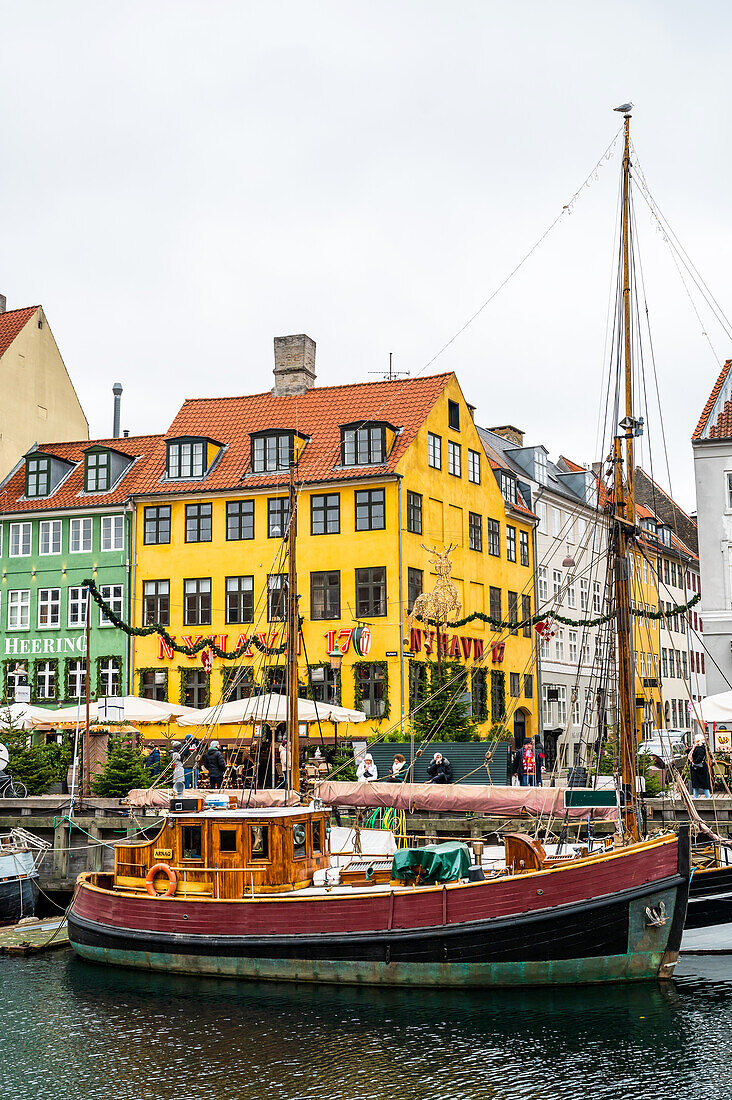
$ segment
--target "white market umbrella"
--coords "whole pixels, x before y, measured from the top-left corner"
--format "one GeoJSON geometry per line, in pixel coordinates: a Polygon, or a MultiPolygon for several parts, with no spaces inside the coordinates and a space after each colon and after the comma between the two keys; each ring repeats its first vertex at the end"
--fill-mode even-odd
{"type": "Polygon", "coordinates": [[[321,721],[330,721],[336,723],[358,723],[366,720],[367,716],[364,712],[342,707],[335,704],[327,704],[318,702],[314,704],[321,721]]]}
{"type": "MultiPolygon", "coordinates": [[[[166,723],[181,715],[199,713],[196,709],[162,701],[145,699],[134,696],[125,696],[114,700],[123,710],[123,721],[135,723],[166,723]]],[[[33,724],[75,723],[79,720],[84,722],[86,713],[86,703],[82,701],[76,705],[55,710],[41,710],[41,708],[34,708],[33,724]]],[[[97,702],[90,702],[89,711],[90,721],[99,721],[99,710],[97,702]]]]}
{"type": "MultiPolygon", "coordinates": [[[[270,693],[263,695],[227,702],[195,713],[182,716],[178,720],[178,725],[185,726],[228,724],[240,724],[252,721],[277,723],[288,721],[288,697],[283,695],[270,693]]],[[[328,704],[316,703],[306,699],[298,699],[298,719],[303,722],[315,722],[319,720],[342,721],[363,721],[366,716],[357,711],[351,711],[328,704]],[[337,713],[338,717],[331,717],[337,713]]]]}
{"type": "Polygon", "coordinates": [[[732,692],[726,692],[707,697],[697,704],[697,709],[701,716],[704,722],[732,722],[732,692]]]}
{"type": "Polygon", "coordinates": [[[0,730],[18,729],[23,730],[31,729],[34,725],[48,721],[49,712],[41,708],[32,706],[28,704],[15,702],[0,708],[0,730]]]}

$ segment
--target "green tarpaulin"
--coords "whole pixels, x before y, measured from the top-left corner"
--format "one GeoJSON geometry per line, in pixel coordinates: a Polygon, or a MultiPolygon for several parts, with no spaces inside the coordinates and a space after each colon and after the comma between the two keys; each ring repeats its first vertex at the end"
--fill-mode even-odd
{"type": "Polygon", "coordinates": [[[440,844],[427,846],[420,848],[409,848],[397,850],[393,860],[391,874],[392,879],[410,882],[435,883],[452,881],[466,877],[471,861],[469,848],[465,844],[456,842],[447,842],[440,844]]]}

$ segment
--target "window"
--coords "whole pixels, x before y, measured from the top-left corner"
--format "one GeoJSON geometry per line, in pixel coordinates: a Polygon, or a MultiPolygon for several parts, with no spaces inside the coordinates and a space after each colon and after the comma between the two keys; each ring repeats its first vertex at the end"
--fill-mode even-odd
{"type": "Polygon", "coordinates": [[[502,620],[501,593],[501,588],[490,586],[489,591],[489,610],[491,618],[500,621],[502,620]]]}
{"type": "Polygon", "coordinates": [[[227,701],[236,701],[251,697],[253,691],[255,687],[253,677],[252,669],[242,665],[223,669],[223,698],[227,701]]]}
{"type": "Polygon", "coordinates": [[[356,682],[360,690],[361,698],[361,709],[370,717],[379,717],[383,715],[386,708],[386,702],[384,694],[384,667],[380,662],[362,664],[355,669],[356,682]]]}
{"type": "Polygon", "coordinates": [[[68,591],[69,600],[68,609],[68,627],[73,628],[84,627],[86,620],[86,611],[87,597],[83,587],[70,587],[68,591]]]}
{"type": "Polygon", "coordinates": [[[472,449],[468,449],[468,477],[469,481],[476,484],[480,484],[481,480],[481,470],[480,453],[472,449]]]}
{"type": "Polygon", "coordinates": [[[593,585],[593,612],[599,614],[602,607],[602,587],[600,582],[594,580],[593,585]]]}
{"type": "Polygon", "coordinates": [[[305,822],[293,824],[293,858],[296,859],[304,858],[307,854],[307,826],[305,822]]]}
{"type": "Polygon", "coordinates": [[[341,458],[343,466],[355,466],[381,464],[386,460],[386,429],[384,425],[362,425],[346,427],[341,429],[341,458]]]}
{"type": "Polygon", "coordinates": [[[566,726],[567,722],[567,689],[565,685],[559,686],[555,685],[543,684],[542,687],[544,722],[546,726],[554,726],[559,725],[566,726]],[[554,695],[554,700],[550,702],[547,695],[550,690],[554,695]],[[551,712],[556,707],[554,713],[556,720],[552,717],[551,712]]]}
{"type": "Polygon", "coordinates": [[[549,599],[548,576],[548,570],[546,566],[539,566],[537,571],[538,587],[538,598],[541,603],[546,603],[549,599]]]}
{"type": "Polygon", "coordinates": [[[501,491],[503,496],[506,501],[513,504],[517,504],[517,486],[516,479],[505,471],[501,471],[500,475],[501,491]]]}
{"type": "Polygon", "coordinates": [[[666,585],[670,584],[670,563],[668,558],[663,558],[663,569],[664,581],[666,585]]]}
{"type": "Polygon", "coordinates": [[[184,580],[184,625],[211,625],[211,578],[206,578],[184,580]]]}
{"type": "Polygon", "coordinates": [[[356,596],[356,617],[374,617],[386,615],[386,567],[372,567],[355,570],[356,596]]]}
{"type": "Polygon", "coordinates": [[[85,491],[92,492],[107,491],[110,487],[110,455],[108,451],[95,451],[85,453],[85,491]]]}
{"type": "Polygon", "coordinates": [[[408,567],[407,604],[408,611],[411,611],[417,598],[423,591],[423,571],[415,568],[408,567]]]}
{"type": "Polygon", "coordinates": [[[237,829],[219,829],[218,834],[219,852],[223,854],[235,854],[237,851],[237,829]]]}
{"type": "Polygon", "coordinates": [[[42,629],[58,628],[60,625],[60,588],[45,588],[38,590],[38,626],[42,629]]]}
{"type": "Polygon", "coordinates": [[[36,498],[48,496],[50,487],[50,459],[46,457],[36,457],[26,459],[26,497],[31,498],[36,498]]]}
{"type": "Polygon", "coordinates": [[[311,825],[312,831],[312,848],[314,854],[321,853],[323,849],[322,838],[322,820],[313,820],[311,825]]]}
{"type": "Polygon", "coordinates": [[[511,672],[510,675],[509,685],[510,695],[513,698],[520,698],[520,673],[511,672]]]}
{"type": "Polygon", "coordinates": [[[316,702],[329,703],[339,703],[339,678],[340,674],[335,670],[324,666],[321,670],[323,675],[321,680],[313,679],[312,685],[313,697],[316,702]]]}
{"type": "Polygon", "coordinates": [[[119,551],[123,550],[124,544],[124,518],[121,514],[111,516],[103,516],[101,522],[101,551],[119,551]]]}
{"type": "Polygon", "coordinates": [[[500,556],[500,522],[489,518],[487,520],[487,545],[488,553],[493,556],[500,556]]]}
{"type": "Polygon", "coordinates": [[[336,619],[340,618],[340,571],[314,572],[310,573],[311,587],[311,619],[316,620],[336,619]]]}
{"type": "Polygon", "coordinates": [[[560,570],[553,569],[553,597],[556,601],[561,599],[562,585],[562,574],[560,570]]]}
{"type": "Polygon", "coordinates": [[[532,636],[532,625],[530,621],[531,617],[531,599],[529,595],[522,595],[521,600],[522,607],[521,612],[522,620],[524,624],[522,631],[524,637],[531,638],[532,636]]]}
{"type": "Polygon", "coordinates": [[[422,534],[423,528],[422,512],[423,504],[423,500],[422,495],[411,491],[407,491],[407,531],[418,534],[422,534]]]}
{"type": "Polygon", "coordinates": [[[508,561],[512,562],[516,562],[516,528],[510,525],[506,525],[506,552],[508,561]]]}
{"type": "Polygon", "coordinates": [[[535,504],[535,509],[538,519],[538,529],[540,533],[545,534],[547,533],[547,505],[543,502],[540,501],[535,504]]]}
{"type": "Polygon", "coordinates": [[[70,524],[70,553],[90,552],[92,548],[93,522],[92,517],[71,519],[70,524]]]}
{"type": "Polygon", "coordinates": [[[30,556],[31,552],[31,535],[32,527],[31,523],[10,523],[9,557],[21,557],[30,556]]]}
{"type": "Polygon", "coordinates": [[[8,630],[28,630],[30,627],[30,590],[10,590],[8,593],[8,630]]]}
{"type": "Polygon", "coordinates": [[[289,497],[279,497],[277,498],[268,498],[267,502],[268,522],[268,538],[284,538],[287,531],[289,516],[289,497]]]}
{"type": "Polygon", "coordinates": [[[468,517],[469,548],[476,551],[482,551],[483,547],[482,542],[482,518],[480,514],[469,512],[468,517]]]}
{"type": "Polygon", "coordinates": [[[576,583],[573,581],[567,584],[567,603],[569,608],[576,609],[576,583]]]}
{"type": "Polygon", "coordinates": [[[319,535],[340,533],[340,494],[311,495],[311,535],[319,535]]]}
{"type": "Polygon", "coordinates": [[[171,510],[170,505],[144,507],[144,541],[145,545],[169,544],[171,531],[171,510]]]}
{"type": "Polygon", "coordinates": [[[571,664],[576,664],[578,659],[578,633],[574,630],[569,630],[568,635],[568,659],[571,664]]]}
{"type": "Polygon", "coordinates": [[[67,661],[67,678],[69,698],[80,699],[85,696],[86,690],[86,662],[82,659],[75,659],[67,661]]]}
{"type": "Polygon", "coordinates": [[[209,704],[209,678],[204,669],[185,669],[183,673],[183,689],[184,705],[202,709],[209,704]]]}
{"type": "MultiPolygon", "coordinates": [[[[509,590],[508,593],[508,620],[510,624],[518,624],[518,594],[509,590]]],[[[513,625],[510,629],[510,634],[517,636],[518,632],[513,625]]]]}
{"type": "Polygon", "coordinates": [[[460,408],[458,403],[448,399],[448,424],[449,428],[456,431],[460,431],[460,408]]]}
{"type": "Polygon", "coordinates": [[[547,458],[546,453],[540,446],[534,449],[534,475],[537,482],[542,485],[547,485],[547,458]]]}
{"type": "Polygon", "coordinates": [[[171,479],[183,479],[200,478],[204,475],[205,463],[205,440],[189,440],[188,441],[168,442],[167,447],[167,476],[171,479]]]}
{"type": "Polygon", "coordinates": [[[561,511],[556,508],[551,508],[552,522],[552,533],[554,537],[559,537],[561,530],[561,511]]]}
{"type": "Polygon", "coordinates": [[[170,580],[149,580],[143,582],[143,624],[147,626],[157,624],[167,627],[170,623],[170,580]]]}
{"type": "Polygon", "coordinates": [[[252,472],[257,473],[269,473],[287,470],[294,457],[294,437],[292,433],[273,433],[261,435],[253,435],[251,439],[252,445],[251,458],[252,472]]]}
{"type": "Polygon", "coordinates": [[[528,699],[533,698],[533,674],[524,674],[524,697],[528,699]]]}
{"type": "Polygon", "coordinates": [[[254,618],[254,585],[253,576],[226,577],[225,585],[226,601],[226,624],[234,624],[252,622],[254,618]]]}
{"type": "Polygon", "coordinates": [[[120,671],[118,662],[113,657],[100,661],[99,667],[99,671],[101,694],[105,696],[119,696],[119,691],[120,671]]]}
{"type": "Polygon", "coordinates": [[[212,540],[212,503],[195,503],[186,505],[185,512],[185,542],[208,542],[212,540]]]}
{"type": "Polygon", "coordinates": [[[448,441],[448,473],[456,477],[461,477],[461,446],[453,441],[448,441]]]}
{"type": "Polygon", "coordinates": [[[193,826],[189,825],[184,825],[182,831],[183,835],[182,854],[182,859],[202,859],[202,848],[201,844],[202,828],[200,825],[193,826]]]}
{"type": "Polygon", "coordinates": [[[589,603],[589,580],[585,578],[580,578],[580,609],[587,612],[589,603]]]}
{"type": "Polygon", "coordinates": [[[662,676],[667,679],[668,675],[668,651],[662,647],[661,652],[661,662],[662,676]]]}
{"type": "Polygon", "coordinates": [[[167,670],[149,669],[141,673],[141,695],[143,698],[160,701],[167,701],[168,674],[167,670]]]}
{"type": "Polygon", "coordinates": [[[62,545],[62,520],[41,521],[39,528],[39,551],[40,555],[49,555],[61,553],[62,545]]]}
{"type": "Polygon", "coordinates": [[[287,575],[282,573],[268,575],[268,621],[283,621],[286,619],[287,607],[286,595],[287,579],[287,575]]]}
{"type": "Polygon", "coordinates": [[[250,857],[252,861],[265,861],[269,859],[269,826],[264,824],[256,824],[250,826],[250,857]]]}
{"type": "Polygon", "coordinates": [[[645,658],[645,652],[640,651],[638,655],[639,673],[640,678],[644,678],[646,673],[645,658]]]}
{"type": "Polygon", "coordinates": [[[385,529],[385,489],[380,489],[355,491],[355,527],[356,531],[381,529],[385,529]]]}
{"type": "Polygon", "coordinates": [[[38,700],[52,700],[56,698],[56,679],[57,667],[55,661],[42,661],[36,663],[35,668],[36,683],[37,687],[36,692],[38,700]]]}
{"type": "Polygon", "coordinates": [[[566,528],[566,541],[569,546],[573,545],[575,541],[574,521],[571,516],[568,516],[566,528]]]}
{"type": "Polygon", "coordinates": [[[564,661],[565,657],[565,639],[564,630],[560,628],[555,638],[555,652],[557,661],[564,661]]]}
{"type": "Polygon", "coordinates": [[[441,437],[430,432],[428,434],[428,465],[433,468],[437,469],[441,469],[441,437]]]}
{"type": "Polygon", "coordinates": [[[528,567],[529,565],[529,542],[528,533],[525,531],[519,531],[520,545],[520,565],[528,567]]]}
{"type": "Polygon", "coordinates": [[[243,500],[241,501],[229,501],[226,505],[226,537],[228,541],[254,539],[254,500],[243,500]]]}
{"type": "MultiPolygon", "coordinates": [[[[100,586],[100,593],[102,597],[110,606],[111,611],[120,618],[123,613],[123,584],[115,584],[113,585],[104,585],[100,586]]],[[[100,609],[100,626],[111,625],[111,622],[107,617],[104,612],[100,609]]]]}

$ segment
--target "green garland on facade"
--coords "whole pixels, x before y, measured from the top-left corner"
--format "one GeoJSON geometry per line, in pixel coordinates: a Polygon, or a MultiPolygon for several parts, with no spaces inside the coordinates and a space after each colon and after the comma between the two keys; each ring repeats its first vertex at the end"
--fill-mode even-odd
{"type": "Polygon", "coordinates": [[[471,676],[471,691],[474,703],[473,717],[478,721],[485,721],[488,717],[487,684],[487,671],[484,669],[473,668],[471,676]]]}
{"type": "Polygon", "coordinates": [[[155,673],[164,672],[166,679],[165,685],[166,689],[165,696],[167,700],[168,678],[168,669],[160,669],[159,666],[149,666],[151,667],[138,668],[136,674],[138,678],[138,683],[139,687],[137,693],[140,698],[144,698],[145,687],[144,680],[145,674],[150,673],[155,673]]]}
{"type": "Polygon", "coordinates": [[[122,658],[116,655],[101,656],[96,658],[96,690],[97,698],[101,698],[106,694],[103,688],[102,675],[102,663],[112,661],[117,669],[118,686],[121,685],[122,671],[122,658]]]}
{"type": "MultiPolygon", "coordinates": [[[[590,619],[573,619],[554,612],[537,613],[527,619],[515,622],[497,619],[482,612],[474,612],[461,619],[448,622],[439,622],[431,618],[423,618],[417,614],[414,618],[432,627],[439,627],[444,632],[450,629],[458,628],[477,620],[492,626],[497,630],[510,630],[514,632],[528,626],[534,626],[540,622],[553,620],[568,626],[579,626],[592,627],[602,625],[615,619],[615,612],[613,612],[590,619]]],[[[693,598],[683,604],[678,604],[668,610],[649,612],[639,608],[631,608],[630,612],[633,617],[655,620],[668,619],[676,615],[682,614],[694,607],[701,600],[701,595],[697,593],[693,598]]]]}
{"type": "MultiPolygon", "coordinates": [[[[305,698],[314,700],[314,695],[312,673],[315,669],[323,669],[326,683],[327,681],[327,675],[332,669],[329,661],[322,661],[310,665],[310,675],[305,698]]],[[[335,701],[337,705],[341,705],[342,686],[341,683],[341,669],[335,670],[335,701]]]]}
{"type": "MultiPolygon", "coordinates": [[[[209,648],[219,658],[231,661],[238,660],[250,646],[254,646],[260,653],[268,655],[282,655],[287,651],[287,641],[278,646],[268,646],[254,636],[248,639],[247,643],[232,651],[222,650],[212,638],[202,638],[192,646],[178,644],[164,626],[159,623],[137,628],[131,626],[116,614],[108,603],[101,595],[94,581],[88,579],[81,581],[104,614],[115,627],[123,630],[128,637],[144,637],[156,634],[163,639],[167,647],[178,653],[192,657],[209,648]]],[[[301,616],[299,622],[301,627],[303,621],[301,616]]]]}
{"type": "Polygon", "coordinates": [[[494,724],[504,722],[506,715],[506,702],[505,673],[498,670],[491,670],[491,717],[494,724]]]}
{"type": "Polygon", "coordinates": [[[43,661],[36,661],[33,663],[32,670],[30,677],[31,689],[31,698],[33,702],[47,702],[56,700],[58,698],[59,684],[59,663],[58,658],[52,658],[44,656],[43,661]],[[42,663],[51,665],[53,669],[54,694],[51,696],[44,696],[41,698],[39,694],[39,667],[42,663]]]}
{"type": "Polygon", "coordinates": [[[19,667],[25,670],[26,678],[29,674],[29,663],[27,659],[19,658],[10,658],[3,661],[3,698],[12,702],[14,698],[15,680],[10,681],[9,675],[14,669],[19,667]]]}
{"type": "MultiPolygon", "coordinates": [[[[180,675],[179,703],[182,705],[188,705],[186,702],[186,677],[188,672],[193,671],[189,668],[184,668],[178,667],[177,670],[180,675]]],[[[205,709],[211,705],[211,678],[208,674],[205,679],[205,689],[203,707],[199,709],[205,709]]]]}
{"type": "Polygon", "coordinates": [[[369,720],[380,722],[389,717],[391,711],[389,687],[388,661],[355,661],[352,666],[354,679],[354,710],[362,710],[363,693],[360,678],[360,670],[373,666],[380,668],[382,674],[383,694],[385,708],[380,716],[369,716],[369,720]]]}
{"type": "MultiPolygon", "coordinates": [[[[81,658],[67,658],[64,663],[64,671],[63,686],[64,690],[63,699],[68,700],[78,701],[78,697],[71,693],[71,664],[81,658]]],[[[91,693],[90,694],[90,698],[92,698],[91,693]]]]}

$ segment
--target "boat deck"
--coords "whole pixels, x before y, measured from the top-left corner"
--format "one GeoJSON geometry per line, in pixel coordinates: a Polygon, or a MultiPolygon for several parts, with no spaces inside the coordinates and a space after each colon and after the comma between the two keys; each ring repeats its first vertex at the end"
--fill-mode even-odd
{"type": "Polygon", "coordinates": [[[40,953],[65,947],[69,944],[67,925],[65,918],[52,918],[29,921],[19,924],[0,927],[0,954],[15,955],[27,955],[40,953]]]}

